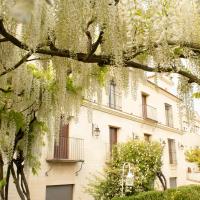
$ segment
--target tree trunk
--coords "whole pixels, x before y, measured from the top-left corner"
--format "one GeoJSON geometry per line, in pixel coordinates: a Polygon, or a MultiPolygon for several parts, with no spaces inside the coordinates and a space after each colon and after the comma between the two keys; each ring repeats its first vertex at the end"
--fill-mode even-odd
{"type": "MultiPolygon", "coordinates": [[[[0,181],[3,180],[4,176],[3,175],[3,168],[4,164],[1,152],[0,155],[0,181]]],[[[4,200],[4,187],[0,188],[0,196],[2,200],[4,200]]]]}
{"type": "Polygon", "coordinates": [[[167,182],[165,177],[163,173],[160,171],[161,172],[157,172],[157,174],[156,174],[161,183],[161,184],[163,188],[163,190],[166,190],[167,188],[167,182]]]}

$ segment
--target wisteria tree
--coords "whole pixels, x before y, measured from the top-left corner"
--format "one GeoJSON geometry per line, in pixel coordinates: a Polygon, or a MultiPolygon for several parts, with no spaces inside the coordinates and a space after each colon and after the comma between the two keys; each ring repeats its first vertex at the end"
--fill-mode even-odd
{"type": "Polygon", "coordinates": [[[39,148],[42,144],[42,139],[44,132],[58,132],[60,116],[65,115],[67,120],[67,116],[76,115],[81,104],[83,97],[90,97],[96,94],[101,100],[101,87],[105,86],[109,80],[113,79],[122,90],[130,86],[135,88],[138,82],[145,79],[145,72],[166,73],[175,73],[179,75],[179,94],[185,101],[190,108],[193,89],[196,84],[198,90],[200,83],[200,19],[200,6],[198,0],[0,0],[0,193],[2,199],[8,200],[9,182],[11,175],[14,180],[20,199],[31,199],[29,189],[23,167],[30,167],[34,173],[39,166],[37,158],[39,148]],[[55,123],[54,130],[49,130],[48,123],[55,123]]]}

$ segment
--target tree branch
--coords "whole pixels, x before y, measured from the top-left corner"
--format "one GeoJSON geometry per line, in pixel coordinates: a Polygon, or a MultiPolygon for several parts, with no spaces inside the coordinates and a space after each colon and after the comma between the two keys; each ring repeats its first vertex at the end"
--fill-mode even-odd
{"type": "MultiPolygon", "coordinates": [[[[0,153],[0,180],[3,180],[4,178],[4,165],[3,158],[1,152],[0,153]]],[[[1,188],[0,189],[0,199],[4,200],[4,187],[3,187],[1,188]]]]}
{"type": "Polygon", "coordinates": [[[102,31],[99,33],[99,37],[98,38],[94,44],[92,44],[92,48],[91,48],[90,52],[87,57],[86,60],[90,58],[96,51],[98,47],[102,42],[104,32],[102,31]]]}
{"type": "Polygon", "coordinates": [[[4,26],[3,24],[3,20],[4,19],[0,18],[0,34],[3,36],[16,46],[27,51],[29,51],[29,49],[28,45],[27,45],[24,43],[18,40],[17,38],[10,34],[6,31],[4,26]]]}
{"type": "Polygon", "coordinates": [[[0,41],[0,43],[4,42],[8,42],[9,40],[6,38],[1,38],[0,41]]]}
{"type": "Polygon", "coordinates": [[[4,71],[0,73],[0,76],[2,76],[16,69],[22,64],[27,61],[28,58],[32,55],[32,51],[28,52],[27,54],[21,58],[21,60],[12,67],[7,69],[4,71]]]}
{"type": "MultiPolygon", "coordinates": [[[[75,53],[70,51],[66,49],[58,49],[54,50],[50,49],[36,48],[37,49],[33,52],[35,53],[53,56],[68,58],[82,62],[87,63],[95,63],[101,65],[113,65],[113,62],[111,58],[113,56],[109,55],[96,55],[94,54],[88,57],[88,54],[84,53],[75,53]]],[[[143,64],[137,63],[133,61],[128,61],[124,60],[124,66],[132,68],[139,69],[149,72],[155,72],[159,73],[166,72],[170,72],[179,74],[189,79],[189,82],[192,83],[194,82],[200,85],[200,78],[197,76],[183,69],[181,70],[174,70],[174,68],[170,67],[158,67],[154,68],[143,64]]],[[[6,31],[3,25],[3,21],[4,20],[0,19],[0,34],[1,34],[6,38],[13,44],[24,50],[29,51],[30,48],[25,44],[10,34],[6,32],[6,31]]],[[[0,74],[0,76],[9,72],[15,69],[20,65],[27,60],[27,59],[32,53],[30,52],[27,54],[13,67],[0,74]]],[[[196,45],[198,44],[185,43],[184,45],[191,48],[199,48],[199,52],[200,50],[200,46],[196,45]]],[[[169,43],[172,45],[175,43],[171,42],[169,43]]]]}
{"type": "Polygon", "coordinates": [[[0,91],[4,93],[8,93],[13,91],[11,88],[11,87],[6,88],[8,89],[0,88],[0,91]]]}
{"type": "Polygon", "coordinates": [[[17,179],[14,169],[13,165],[11,165],[11,172],[14,180],[15,186],[16,184],[16,188],[21,199],[22,200],[26,200],[22,191],[21,190],[19,183],[19,179],[17,179]]]}
{"type": "Polygon", "coordinates": [[[28,59],[25,61],[28,62],[39,60],[48,60],[52,58],[48,57],[48,58],[43,57],[45,58],[37,57],[36,58],[28,59]]]}

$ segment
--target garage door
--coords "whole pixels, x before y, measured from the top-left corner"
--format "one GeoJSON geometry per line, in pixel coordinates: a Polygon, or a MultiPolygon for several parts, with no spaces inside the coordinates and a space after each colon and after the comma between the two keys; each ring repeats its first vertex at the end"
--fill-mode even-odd
{"type": "Polygon", "coordinates": [[[46,200],[72,200],[73,198],[73,185],[57,185],[55,186],[47,186],[46,189],[46,200]]]}

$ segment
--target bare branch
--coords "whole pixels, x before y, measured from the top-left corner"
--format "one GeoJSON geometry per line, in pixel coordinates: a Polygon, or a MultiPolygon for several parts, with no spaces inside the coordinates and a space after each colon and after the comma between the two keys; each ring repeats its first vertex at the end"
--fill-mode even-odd
{"type": "Polygon", "coordinates": [[[12,67],[7,69],[7,70],[4,71],[0,73],[0,76],[2,76],[16,69],[22,64],[25,62],[26,62],[27,59],[32,55],[32,51],[28,52],[25,56],[23,56],[21,60],[12,67]]]}
{"type": "Polygon", "coordinates": [[[24,112],[30,109],[36,102],[35,100],[32,104],[31,104],[26,108],[19,112],[24,112]]]}
{"type": "Polygon", "coordinates": [[[90,54],[92,50],[92,37],[90,31],[87,30],[85,33],[88,39],[87,44],[87,50],[88,54],[90,54]]]}
{"type": "Polygon", "coordinates": [[[4,26],[3,24],[3,20],[4,19],[0,18],[0,34],[3,36],[16,46],[22,49],[29,51],[29,47],[24,43],[18,40],[17,38],[10,34],[6,31],[4,26]]]}
{"type": "Polygon", "coordinates": [[[50,57],[46,58],[36,57],[37,58],[27,59],[26,62],[29,62],[39,60],[47,60],[52,59],[50,57]]]}
{"type": "Polygon", "coordinates": [[[121,0],[115,0],[115,7],[119,2],[121,0]]]}
{"type": "Polygon", "coordinates": [[[6,93],[12,92],[12,90],[9,86],[7,89],[1,88],[0,89],[1,92],[6,93]]]}
{"type": "Polygon", "coordinates": [[[88,59],[92,54],[94,54],[99,45],[102,41],[103,35],[103,31],[101,31],[98,38],[95,43],[92,43],[92,37],[90,31],[88,30],[91,24],[95,22],[96,18],[94,17],[92,17],[92,18],[87,24],[86,28],[85,33],[88,39],[87,48],[88,56],[84,59],[88,59]]]}
{"type": "Polygon", "coordinates": [[[0,43],[4,42],[8,42],[9,40],[6,38],[1,38],[0,41],[0,43]]]}
{"type": "Polygon", "coordinates": [[[94,44],[92,44],[92,46],[91,50],[86,59],[86,60],[90,58],[90,56],[94,54],[96,51],[98,47],[102,42],[104,32],[102,31],[101,31],[98,38],[94,44]]]}

